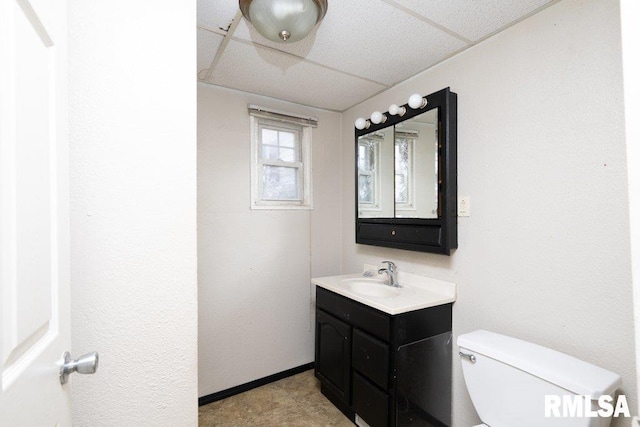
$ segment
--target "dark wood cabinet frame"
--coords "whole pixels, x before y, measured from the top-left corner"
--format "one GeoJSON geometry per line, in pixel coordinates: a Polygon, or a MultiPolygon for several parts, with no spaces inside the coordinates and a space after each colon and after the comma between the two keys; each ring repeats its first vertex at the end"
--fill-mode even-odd
{"type": "Polygon", "coordinates": [[[372,123],[368,129],[355,130],[355,147],[356,155],[355,178],[356,188],[355,195],[356,243],[448,255],[458,246],[457,235],[457,94],[446,88],[426,96],[428,102],[426,108],[414,110],[405,104],[406,112],[404,116],[393,116],[386,112],[387,121],[378,125],[372,123]],[[358,172],[357,163],[358,137],[387,128],[435,108],[438,108],[438,217],[433,219],[407,218],[358,218],[358,172]]]}
{"type": "Polygon", "coordinates": [[[316,288],[315,374],[320,381],[322,393],[353,422],[357,413],[372,427],[396,427],[404,425],[425,425],[443,427],[450,425],[451,402],[451,353],[452,303],[391,315],[320,287],[316,288]],[[440,342],[440,346],[430,347],[431,352],[425,350],[426,342],[440,342]],[[429,411],[438,405],[440,419],[434,418],[437,414],[429,411]],[[414,349],[415,358],[407,358],[410,349],[414,349]],[[432,401],[433,393],[438,393],[438,401],[432,401]],[[411,399],[409,394],[413,394],[420,399],[411,399]],[[416,395],[408,390],[422,391],[416,395]],[[438,353],[439,357],[424,357],[438,353]],[[406,421],[414,417],[412,423],[406,421]]]}

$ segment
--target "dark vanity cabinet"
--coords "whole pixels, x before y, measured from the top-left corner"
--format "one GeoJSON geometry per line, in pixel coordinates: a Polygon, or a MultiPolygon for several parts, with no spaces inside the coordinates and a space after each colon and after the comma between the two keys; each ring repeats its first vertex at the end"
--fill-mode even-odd
{"type": "Polygon", "coordinates": [[[349,418],[354,422],[356,414],[372,427],[383,426],[448,426],[450,422],[451,398],[451,303],[394,315],[393,316],[320,287],[316,287],[316,300],[315,376],[320,380],[322,393],[349,418]]]}

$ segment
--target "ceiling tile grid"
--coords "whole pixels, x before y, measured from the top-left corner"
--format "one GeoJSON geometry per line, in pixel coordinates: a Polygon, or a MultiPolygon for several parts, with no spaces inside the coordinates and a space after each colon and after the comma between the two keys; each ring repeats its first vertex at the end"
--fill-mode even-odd
{"type": "Polygon", "coordinates": [[[197,70],[199,79],[204,79],[208,71],[212,61],[222,42],[224,37],[201,28],[198,28],[197,33],[198,54],[197,55],[197,70]]]}
{"type": "Polygon", "coordinates": [[[252,45],[246,42],[231,41],[220,58],[210,82],[219,85],[324,109],[342,111],[353,105],[354,100],[365,99],[383,90],[385,86],[332,70],[266,47],[252,45]],[[256,62],[261,67],[255,67],[256,62]]]}
{"type": "Polygon", "coordinates": [[[369,98],[383,90],[409,78],[548,5],[559,0],[330,0],[326,16],[304,40],[290,44],[270,42],[261,36],[244,18],[240,18],[238,0],[198,0],[198,79],[209,83],[320,108],[342,111],[369,98]],[[231,27],[234,17],[241,19],[231,27]],[[215,57],[214,69],[208,71],[215,57]]]}
{"type": "Polygon", "coordinates": [[[197,19],[198,25],[211,28],[221,28],[226,29],[229,25],[238,11],[239,9],[239,2],[236,0],[197,0],[197,19]]]}
{"type": "Polygon", "coordinates": [[[325,18],[305,40],[290,44],[283,44],[266,41],[251,27],[245,21],[239,25],[233,36],[245,40],[263,44],[321,64],[331,68],[387,85],[392,85],[418,73],[426,68],[425,64],[431,64],[439,62],[454,52],[466,46],[464,42],[381,0],[351,0],[329,2],[329,10],[325,18]]]}
{"type": "Polygon", "coordinates": [[[447,28],[460,35],[473,41],[477,41],[507,26],[550,2],[550,0],[433,0],[426,1],[421,0],[393,0],[388,3],[397,3],[447,28]]]}

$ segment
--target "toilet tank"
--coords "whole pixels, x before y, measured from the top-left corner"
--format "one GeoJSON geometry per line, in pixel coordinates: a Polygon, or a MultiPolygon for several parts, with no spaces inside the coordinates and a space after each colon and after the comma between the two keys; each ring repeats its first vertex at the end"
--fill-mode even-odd
{"type": "Polygon", "coordinates": [[[482,422],[492,427],[511,427],[515,426],[528,427],[554,426],[563,427],[607,427],[611,418],[593,417],[545,417],[545,395],[590,395],[593,410],[598,410],[597,399],[603,395],[613,395],[621,384],[620,376],[614,373],[567,355],[532,343],[483,330],[479,330],[458,336],[457,342],[461,356],[464,378],[469,393],[482,422]],[[474,363],[464,355],[473,355],[474,363]]]}

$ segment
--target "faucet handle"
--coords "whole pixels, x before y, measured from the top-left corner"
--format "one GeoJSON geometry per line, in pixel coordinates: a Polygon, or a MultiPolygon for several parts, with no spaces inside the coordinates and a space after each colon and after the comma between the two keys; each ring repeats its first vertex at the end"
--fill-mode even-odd
{"type": "Polygon", "coordinates": [[[386,263],[388,266],[388,270],[391,272],[395,272],[395,271],[397,267],[395,263],[391,261],[382,261],[382,263],[386,263]]]}

